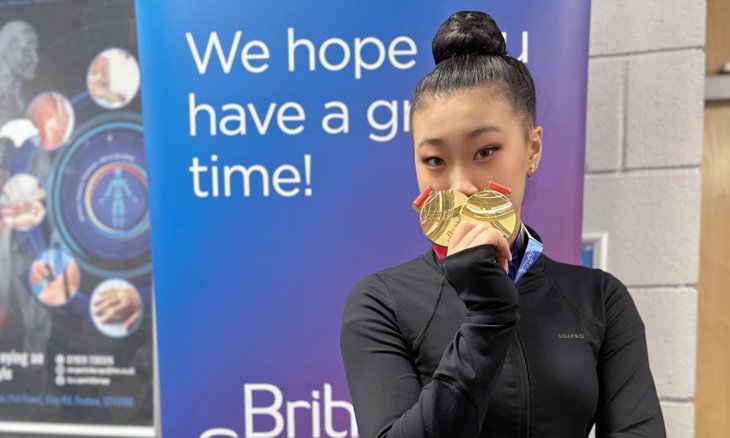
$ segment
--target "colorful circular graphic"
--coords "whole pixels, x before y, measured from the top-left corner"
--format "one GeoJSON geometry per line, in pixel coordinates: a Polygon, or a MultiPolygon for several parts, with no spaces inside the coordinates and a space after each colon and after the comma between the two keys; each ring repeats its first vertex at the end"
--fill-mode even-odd
{"type": "Polygon", "coordinates": [[[59,248],[52,248],[43,252],[31,265],[28,279],[31,289],[36,297],[43,303],[49,306],[57,307],[68,304],[78,291],[80,280],[80,271],[78,265],[67,252],[59,248]]]}
{"type": "Polygon", "coordinates": [[[95,170],[86,183],[83,195],[84,207],[90,221],[97,230],[111,238],[123,240],[138,236],[146,230],[148,225],[145,220],[146,212],[146,195],[147,183],[145,170],[137,165],[123,160],[115,160],[95,170]]]}
{"type": "Polygon", "coordinates": [[[57,170],[50,178],[50,201],[49,209],[54,226],[58,229],[61,239],[84,269],[98,276],[128,278],[148,273],[150,269],[148,200],[147,193],[147,176],[145,168],[143,136],[140,117],[134,114],[116,113],[96,117],[78,129],[69,146],[59,158],[53,168],[57,170]]]}
{"type": "Polygon", "coordinates": [[[140,84],[140,72],[138,64],[134,56],[126,50],[119,48],[110,48],[98,54],[90,64],[87,74],[87,88],[94,101],[100,106],[107,109],[118,109],[128,104],[138,92],[140,84]]]}
{"type": "Polygon", "coordinates": [[[121,279],[110,279],[98,284],[91,296],[89,312],[96,328],[103,334],[109,337],[118,338],[125,337],[133,333],[139,326],[144,314],[143,304],[140,294],[133,284],[121,279]]]}
{"type": "Polygon", "coordinates": [[[34,98],[28,107],[26,114],[27,118],[33,123],[38,130],[38,135],[35,140],[35,145],[48,151],[57,149],[67,141],[74,127],[75,119],[74,110],[67,98],[63,95],[56,92],[50,91],[41,94],[34,98]]]}
{"type": "Polygon", "coordinates": [[[36,177],[30,174],[22,173],[13,176],[4,184],[0,198],[0,217],[2,217],[2,221],[19,231],[26,231],[38,225],[45,218],[46,209],[43,202],[46,196],[46,192],[36,177]]]}

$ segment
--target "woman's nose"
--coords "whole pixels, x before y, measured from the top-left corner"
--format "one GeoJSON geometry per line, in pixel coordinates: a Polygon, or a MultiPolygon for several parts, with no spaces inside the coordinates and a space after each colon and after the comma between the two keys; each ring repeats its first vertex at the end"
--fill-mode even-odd
{"type": "Polygon", "coordinates": [[[467,178],[456,178],[451,185],[451,188],[462,193],[468,197],[482,189],[478,185],[474,183],[471,179],[467,178]]]}

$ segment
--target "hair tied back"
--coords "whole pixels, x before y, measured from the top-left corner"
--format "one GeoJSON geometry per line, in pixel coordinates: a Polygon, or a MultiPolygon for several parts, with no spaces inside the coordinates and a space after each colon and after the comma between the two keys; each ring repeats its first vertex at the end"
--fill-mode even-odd
{"type": "Polygon", "coordinates": [[[492,17],[482,11],[460,11],[453,14],[440,26],[432,41],[432,50],[435,63],[438,64],[443,61],[454,57],[467,55],[484,56],[507,56],[507,50],[506,43],[501,31],[492,17]]]}

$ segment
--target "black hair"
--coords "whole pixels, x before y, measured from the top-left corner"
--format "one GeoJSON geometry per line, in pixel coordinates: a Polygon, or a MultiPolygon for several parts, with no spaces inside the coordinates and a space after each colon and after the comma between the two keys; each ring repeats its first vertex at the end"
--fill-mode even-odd
{"type": "Polygon", "coordinates": [[[536,125],[536,96],[534,83],[529,71],[521,61],[507,54],[506,43],[501,31],[492,17],[481,11],[461,11],[453,14],[440,26],[433,39],[432,50],[436,66],[418,82],[412,98],[412,114],[416,110],[424,97],[436,97],[447,96],[454,92],[476,87],[496,87],[510,103],[516,115],[523,120],[526,130],[536,125]]]}

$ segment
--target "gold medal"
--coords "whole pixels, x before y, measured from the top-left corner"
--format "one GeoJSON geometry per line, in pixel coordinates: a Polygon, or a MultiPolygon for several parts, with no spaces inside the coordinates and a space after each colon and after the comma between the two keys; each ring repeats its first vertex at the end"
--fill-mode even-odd
{"type": "Polygon", "coordinates": [[[510,192],[509,188],[493,182],[489,182],[486,189],[476,193],[469,197],[455,190],[433,191],[430,186],[420,194],[413,204],[414,209],[420,213],[420,221],[422,230],[429,240],[441,246],[447,246],[456,227],[461,221],[482,222],[488,222],[508,239],[512,236],[515,230],[516,222],[516,215],[512,204],[508,196],[510,192]]]}
{"type": "Polygon", "coordinates": [[[491,226],[501,232],[506,239],[510,238],[514,232],[516,225],[516,215],[511,201],[506,194],[493,188],[489,188],[471,195],[461,210],[461,220],[472,222],[489,222],[491,226]]]}
{"type": "Polygon", "coordinates": [[[443,246],[447,246],[449,241],[461,219],[461,211],[462,207],[467,201],[467,196],[458,191],[450,190],[439,191],[433,192],[429,187],[413,204],[414,208],[420,213],[420,221],[422,230],[428,239],[437,244],[443,246]]]}

